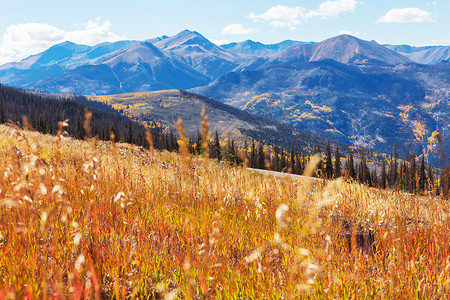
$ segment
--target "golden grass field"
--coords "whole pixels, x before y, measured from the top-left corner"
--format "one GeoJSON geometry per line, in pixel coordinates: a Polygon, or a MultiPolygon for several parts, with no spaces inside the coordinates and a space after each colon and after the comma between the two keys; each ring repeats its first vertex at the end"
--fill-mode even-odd
{"type": "Polygon", "coordinates": [[[82,141],[45,135],[1,125],[0,134],[0,299],[77,299],[81,298],[192,299],[343,299],[352,298],[411,299],[415,298],[444,299],[450,297],[450,206],[448,201],[428,196],[414,196],[390,190],[378,190],[340,180],[314,181],[262,175],[245,169],[197,157],[184,157],[175,153],[151,151],[126,144],[116,144],[94,140],[82,141]],[[356,247],[356,232],[359,221],[374,231],[375,246],[367,252],[356,247]],[[350,253],[343,226],[345,220],[350,224],[352,250],[350,253]]]}

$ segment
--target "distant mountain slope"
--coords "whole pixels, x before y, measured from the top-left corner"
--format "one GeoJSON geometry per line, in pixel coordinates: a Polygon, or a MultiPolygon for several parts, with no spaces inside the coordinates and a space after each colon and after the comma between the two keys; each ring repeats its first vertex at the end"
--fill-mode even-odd
{"type": "Polygon", "coordinates": [[[331,60],[345,64],[351,64],[356,61],[366,60],[382,62],[386,64],[393,65],[412,62],[409,59],[375,42],[369,42],[347,35],[336,36],[319,43],[302,43],[267,56],[242,64],[239,68],[240,70],[253,69],[275,65],[284,64],[293,64],[318,61],[323,60],[331,60]]]}
{"type": "Polygon", "coordinates": [[[237,64],[238,57],[233,53],[229,52],[222,48],[214,44],[197,32],[193,31],[185,30],[172,37],[166,37],[154,42],[154,45],[160,49],[169,53],[181,61],[190,66],[202,74],[213,79],[214,79],[232,70],[239,65],[237,64]]]}
{"type": "Polygon", "coordinates": [[[296,128],[309,131],[329,138],[383,152],[389,153],[396,141],[402,146],[412,145],[411,151],[420,154],[425,150],[437,163],[437,154],[427,148],[428,138],[436,131],[443,135],[446,149],[450,149],[449,119],[450,111],[449,105],[450,95],[450,63],[437,66],[417,65],[413,64],[389,67],[381,62],[379,68],[374,64],[367,67],[346,65],[333,61],[323,61],[270,65],[253,70],[246,70],[230,73],[206,87],[193,89],[193,91],[222,101],[249,112],[284,122],[296,128]]]}
{"type": "MultiPolygon", "coordinates": [[[[210,129],[213,133],[217,130],[223,139],[231,137],[238,140],[251,139],[268,143],[282,145],[286,147],[296,145],[306,150],[311,150],[313,146],[318,145],[325,147],[327,139],[289,126],[285,124],[245,112],[233,107],[212,99],[180,90],[167,90],[163,91],[99,96],[88,96],[92,100],[107,104],[123,111],[128,116],[146,122],[160,122],[175,131],[174,123],[178,118],[182,118],[188,135],[195,138],[201,127],[201,120],[200,115],[203,105],[205,105],[210,124],[210,129]]],[[[338,143],[344,154],[348,152],[348,145],[338,143]]],[[[336,142],[331,141],[335,146],[336,142]]]]}
{"type": "Polygon", "coordinates": [[[237,43],[232,43],[221,45],[221,48],[225,49],[231,52],[238,54],[250,55],[259,56],[264,56],[272,54],[286,49],[299,44],[303,44],[303,42],[288,40],[286,40],[276,44],[265,44],[257,42],[251,40],[247,40],[237,43]]]}
{"type": "Polygon", "coordinates": [[[168,56],[150,43],[138,42],[126,48],[113,52],[91,61],[91,64],[80,66],[56,75],[47,77],[24,85],[27,88],[32,88],[45,91],[51,90],[55,92],[71,93],[104,94],[122,92],[141,91],[167,89],[175,85],[185,88],[207,84],[209,82],[207,78],[190,67],[168,56]]]}
{"type": "Polygon", "coordinates": [[[385,45],[386,48],[393,50],[417,63],[426,64],[433,64],[437,63],[441,61],[450,61],[450,46],[431,46],[415,47],[407,45],[385,45]]]}
{"type": "Polygon", "coordinates": [[[68,41],[51,47],[47,50],[39,54],[31,56],[19,62],[10,63],[0,66],[0,71],[12,68],[20,70],[31,69],[39,70],[44,67],[58,66],[62,69],[72,69],[81,65],[89,64],[91,60],[113,52],[119,50],[126,48],[137,42],[135,41],[121,41],[113,43],[102,43],[95,46],[79,45],[68,41]]]}
{"type": "Polygon", "coordinates": [[[341,36],[334,37],[317,44],[314,52],[309,61],[317,61],[325,59],[331,59],[345,64],[351,62],[356,57],[374,60],[378,60],[393,65],[410,62],[410,60],[399,54],[387,49],[374,41],[365,41],[349,35],[339,35],[341,36]]]}
{"type": "Polygon", "coordinates": [[[139,91],[148,91],[172,88],[186,89],[207,84],[213,80],[237,67],[239,57],[212,43],[197,32],[185,30],[172,37],[165,36],[149,40],[155,44],[148,42],[124,41],[113,43],[104,43],[93,47],[66,42],[56,45],[41,53],[30,57],[18,63],[11,63],[0,66],[0,82],[20,87],[35,89],[46,92],[78,93],[83,94],[106,94],[139,91]]]}

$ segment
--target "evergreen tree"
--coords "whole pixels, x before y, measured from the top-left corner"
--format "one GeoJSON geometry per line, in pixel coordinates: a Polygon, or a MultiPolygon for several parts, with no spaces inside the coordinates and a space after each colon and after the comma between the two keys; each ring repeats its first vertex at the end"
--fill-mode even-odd
{"type": "Polygon", "coordinates": [[[356,179],[356,172],[354,164],[353,152],[354,151],[350,150],[350,154],[348,158],[347,165],[347,175],[349,178],[356,179]]]}
{"type": "Polygon", "coordinates": [[[397,142],[395,142],[394,149],[394,156],[392,168],[392,186],[396,186],[398,179],[398,157],[397,146],[397,142]]]}
{"type": "Polygon", "coordinates": [[[334,168],[334,178],[338,178],[342,176],[341,173],[341,162],[340,157],[339,146],[337,146],[336,149],[335,157],[334,168]]]}
{"type": "Polygon", "coordinates": [[[448,197],[450,185],[450,170],[448,165],[444,168],[442,168],[440,175],[440,181],[439,179],[440,185],[440,191],[442,196],[446,198],[448,197]]]}
{"type": "Polygon", "coordinates": [[[303,157],[303,153],[299,153],[298,149],[296,149],[295,169],[294,173],[300,175],[302,174],[303,170],[302,163],[303,157]]]}
{"type": "Polygon", "coordinates": [[[274,171],[280,171],[280,165],[279,154],[279,150],[277,145],[274,145],[274,158],[272,163],[274,171]]]}
{"type": "Polygon", "coordinates": [[[423,155],[420,167],[419,176],[419,189],[423,191],[425,190],[426,180],[426,174],[425,165],[424,156],[426,155],[423,155]]]}
{"type": "Polygon", "coordinates": [[[282,172],[286,172],[286,160],[285,151],[283,147],[283,145],[280,150],[281,157],[280,164],[280,168],[282,172]]]}
{"type": "MultiPolygon", "coordinates": [[[[84,122],[84,110],[82,106],[80,105],[79,105],[77,110],[76,117],[75,133],[75,137],[78,139],[83,139],[85,134],[84,135],[84,130],[83,126],[84,122]]],[[[117,137],[116,135],[116,139],[117,141],[117,137]]]]}
{"type": "Polygon", "coordinates": [[[333,178],[333,166],[332,162],[331,151],[329,142],[327,142],[326,148],[325,152],[326,152],[325,173],[326,178],[329,179],[333,178]]]}
{"type": "Polygon", "coordinates": [[[434,188],[434,178],[432,169],[430,165],[428,165],[428,180],[429,186],[427,187],[430,191],[431,190],[434,188]]]}
{"type": "Polygon", "coordinates": [[[264,145],[261,143],[259,143],[257,154],[257,168],[262,170],[265,169],[265,160],[264,145]]]}
{"type": "Polygon", "coordinates": [[[370,173],[368,168],[367,163],[366,155],[364,150],[362,150],[361,153],[361,159],[359,172],[360,180],[363,183],[369,183],[370,185],[370,173]]]}
{"type": "Polygon", "coordinates": [[[134,143],[133,142],[133,123],[130,118],[128,124],[128,126],[127,142],[130,144],[134,143]]]}
{"type": "Polygon", "coordinates": [[[291,148],[290,155],[290,172],[294,174],[295,174],[296,162],[296,150],[293,145],[291,148]]]}
{"type": "Polygon", "coordinates": [[[371,173],[371,179],[370,186],[374,187],[378,186],[379,182],[378,183],[378,178],[376,170],[373,170],[371,173]]]}
{"type": "Polygon", "coordinates": [[[383,158],[382,165],[380,183],[381,188],[386,188],[386,182],[387,178],[386,169],[386,164],[384,159],[383,158]]]}
{"type": "Polygon", "coordinates": [[[237,148],[235,144],[235,141],[233,140],[231,140],[231,152],[234,159],[234,163],[237,165],[238,165],[242,162],[239,157],[238,155],[237,148]]]}
{"type": "Polygon", "coordinates": [[[218,159],[219,161],[222,159],[220,142],[217,130],[215,132],[214,140],[211,146],[210,157],[218,159]]]}
{"type": "Polygon", "coordinates": [[[299,161],[299,169],[298,174],[303,174],[307,162],[307,158],[306,158],[304,153],[302,151],[301,155],[301,159],[299,161]]]}
{"type": "Polygon", "coordinates": [[[416,164],[415,155],[412,155],[412,157],[411,166],[409,171],[410,181],[410,192],[416,192],[417,178],[416,176],[417,172],[417,168],[416,164]]]}
{"type": "Polygon", "coordinates": [[[253,140],[251,145],[250,160],[250,167],[252,168],[256,168],[257,161],[257,157],[255,141],[253,140]]]}
{"type": "Polygon", "coordinates": [[[232,146],[230,140],[230,138],[228,138],[225,146],[223,149],[223,153],[222,157],[223,161],[225,161],[229,164],[233,164],[235,160],[233,151],[232,146]]]}

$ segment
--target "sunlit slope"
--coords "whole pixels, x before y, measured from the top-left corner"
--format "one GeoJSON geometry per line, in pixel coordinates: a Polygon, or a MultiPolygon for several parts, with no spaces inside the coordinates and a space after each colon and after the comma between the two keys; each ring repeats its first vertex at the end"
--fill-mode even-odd
{"type": "MultiPolygon", "coordinates": [[[[248,113],[209,98],[179,90],[165,90],[163,91],[136,93],[102,96],[87,96],[91,99],[110,105],[116,109],[122,111],[128,116],[144,122],[160,122],[168,128],[175,129],[174,124],[178,118],[182,118],[189,136],[196,138],[200,124],[200,113],[204,104],[209,118],[211,133],[217,131],[223,139],[232,138],[239,141],[254,139],[263,142],[287,146],[296,145],[303,148],[311,148],[315,145],[326,146],[326,139],[307,132],[295,129],[285,124],[248,113]]],[[[345,152],[348,147],[340,143],[341,148],[345,152]]]]}

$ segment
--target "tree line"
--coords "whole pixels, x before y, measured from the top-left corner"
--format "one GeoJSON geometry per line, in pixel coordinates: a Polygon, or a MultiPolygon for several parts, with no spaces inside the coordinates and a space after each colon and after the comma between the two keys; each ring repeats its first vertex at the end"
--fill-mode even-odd
{"type": "MultiPolygon", "coordinates": [[[[66,130],[69,136],[82,140],[86,135],[84,128],[86,109],[93,113],[90,124],[91,130],[91,135],[101,140],[109,140],[113,132],[117,142],[126,142],[149,148],[146,136],[146,129],[144,125],[123,115],[104,104],[88,100],[86,97],[74,95],[64,95],[58,96],[31,92],[8,86],[0,85],[0,124],[11,123],[25,125],[34,130],[48,134],[56,135],[58,131],[58,123],[67,120],[68,124],[66,130]]],[[[156,149],[174,151],[178,151],[177,135],[155,123],[149,125],[153,144],[156,149]]]]}
{"type": "MultiPolygon", "coordinates": [[[[312,155],[318,154],[322,157],[315,172],[316,177],[327,179],[342,177],[360,182],[372,187],[398,189],[413,193],[432,190],[447,197],[449,193],[449,166],[443,166],[437,177],[430,166],[425,164],[424,155],[418,162],[415,155],[408,154],[406,161],[398,158],[397,144],[388,161],[383,158],[381,167],[369,166],[365,151],[361,150],[359,154],[359,159],[355,159],[353,151],[344,159],[341,155],[337,145],[333,156],[329,142],[323,152],[320,146],[315,146],[307,153],[295,146],[287,150],[281,145],[265,145],[254,140],[237,142],[230,138],[221,141],[216,131],[209,144],[209,157],[235,165],[243,165],[254,168],[302,175],[312,155]],[[345,164],[341,163],[341,159],[345,160],[345,164]]],[[[29,127],[40,132],[55,135],[58,130],[58,122],[68,120],[67,132],[71,136],[78,139],[84,139],[86,134],[83,125],[87,108],[92,112],[91,126],[92,136],[102,140],[109,140],[113,132],[117,142],[126,142],[149,148],[149,144],[144,125],[123,115],[104,104],[89,100],[84,96],[71,95],[57,96],[30,92],[11,87],[0,85],[0,124],[9,122],[23,124],[24,115],[29,127]]],[[[178,135],[172,131],[164,128],[153,122],[150,126],[150,131],[154,148],[161,150],[178,151],[178,135]]],[[[205,155],[201,132],[194,138],[188,140],[188,148],[191,154],[198,155],[205,155]]]]}
{"type": "MultiPolygon", "coordinates": [[[[420,160],[413,154],[408,153],[407,159],[399,159],[396,143],[393,152],[388,159],[382,158],[380,167],[368,162],[365,150],[361,149],[357,159],[352,150],[346,158],[342,157],[338,146],[336,146],[333,156],[329,142],[323,152],[319,146],[314,146],[310,153],[305,153],[296,147],[291,147],[289,151],[282,146],[274,145],[269,146],[255,141],[245,142],[242,150],[233,139],[228,139],[221,143],[216,132],[210,146],[210,157],[226,161],[231,164],[245,164],[252,168],[302,175],[312,155],[320,155],[321,159],[315,171],[314,177],[326,179],[333,179],[341,177],[359,182],[375,188],[392,188],[411,193],[417,193],[428,191],[448,197],[450,186],[450,174],[448,166],[444,166],[437,175],[435,169],[425,163],[425,155],[421,156],[420,160]]],[[[199,133],[195,145],[201,145],[201,137],[199,133]]],[[[192,148],[194,154],[201,154],[201,150],[192,148]]]]}

